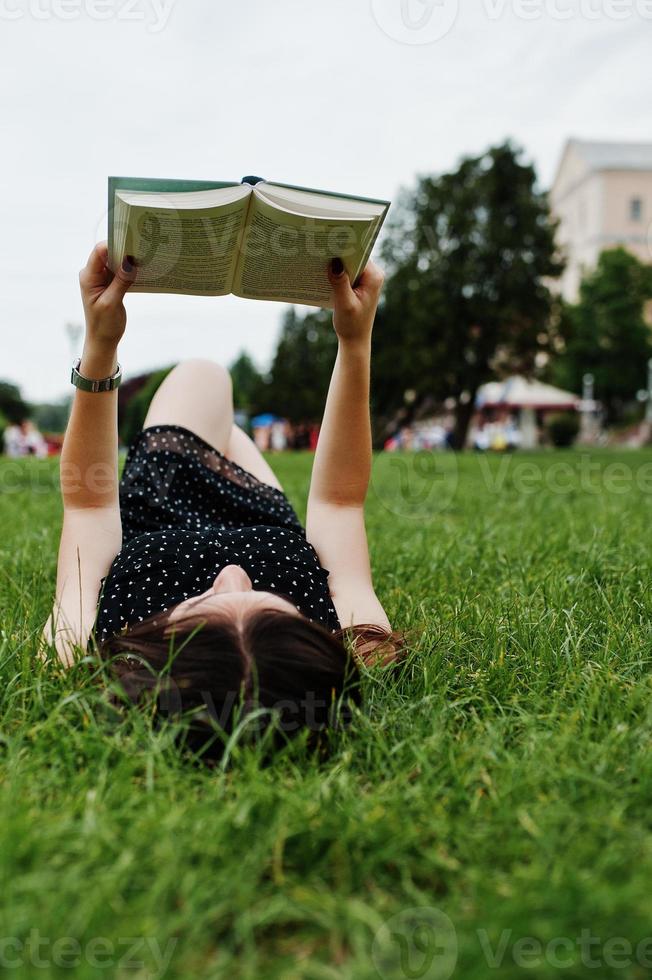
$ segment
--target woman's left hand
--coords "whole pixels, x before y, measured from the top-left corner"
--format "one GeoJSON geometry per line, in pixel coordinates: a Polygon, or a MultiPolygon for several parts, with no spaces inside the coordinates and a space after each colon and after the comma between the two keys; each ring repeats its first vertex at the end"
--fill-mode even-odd
{"type": "Polygon", "coordinates": [[[368,341],[371,335],[375,316],[384,278],[382,271],[374,262],[370,261],[362,273],[356,286],[352,286],[341,259],[333,259],[330,264],[328,273],[333,292],[334,307],[333,316],[333,325],[340,341],[345,342],[368,341]]]}
{"type": "Polygon", "coordinates": [[[122,265],[114,275],[108,267],[108,250],[106,241],[95,246],[84,269],[78,274],[86,321],[86,337],[92,344],[104,347],[117,346],[126,328],[127,316],[123,301],[125,294],[136,278],[136,266],[129,256],[125,258],[122,265]]]}

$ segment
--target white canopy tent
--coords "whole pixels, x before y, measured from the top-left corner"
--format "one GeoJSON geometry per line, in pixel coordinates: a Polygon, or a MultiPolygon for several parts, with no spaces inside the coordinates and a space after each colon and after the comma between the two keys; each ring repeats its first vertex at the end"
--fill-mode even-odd
{"type": "Polygon", "coordinates": [[[502,408],[519,410],[519,428],[522,448],[534,448],[538,442],[538,431],[535,412],[540,411],[567,411],[580,410],[581,398],[575,394],[536,380],[529,380],[521,376],[513,376],[503,381],[489,382],[479,389],[476,398],[476,408],[480,410],[487,408],[502,408]]]}
{"type": "Polygon", "coordinates": [[[477,391],[476,408],[495,407],[505,407],[538,410],[579,410],[581,400],[579,396],[536,380],[529,380],[521,376],[513,376],[503,381],[486,383],[477,391]]]}

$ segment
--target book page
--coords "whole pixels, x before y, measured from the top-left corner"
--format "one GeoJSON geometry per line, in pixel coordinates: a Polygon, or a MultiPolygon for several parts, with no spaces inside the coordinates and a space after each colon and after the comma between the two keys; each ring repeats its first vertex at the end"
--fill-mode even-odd
{"type": "Polygon", "coordinates": [[[328,192],[322,192],[267,182],[262,182],[255,186],[257,192],[264,200],[297,214],[327,218],[365,218],[382,217],[386,214],[389,203],[340,195],[328,192]]]}
{"type": "Polygon", "coordinates": [[[300,215],[271,204],[263,195],[254,190],[233,284],[233,293],[243,297],[332,308],[332,292],[327,272],[329,260],[336,256],[341,257],[350,276],[354,278],[374,233],[378,218],[325,218],[300,215]]]}
{"type": "Polygon", "coordinates": [[[116,191],[116,209],[114,223],[114,252],[116,256],[133,255],[137,263],[137,278],[131,290],[137,292],[175,293],[198,295],[221,295],[230,293],[250,195],[250,188],[241,187],[222,194],[223,204],[213,203],[220,200],[218,192],[212,192],[212,206],[203,206],[206,202],[206,192],[171,195],[116,191]]]}

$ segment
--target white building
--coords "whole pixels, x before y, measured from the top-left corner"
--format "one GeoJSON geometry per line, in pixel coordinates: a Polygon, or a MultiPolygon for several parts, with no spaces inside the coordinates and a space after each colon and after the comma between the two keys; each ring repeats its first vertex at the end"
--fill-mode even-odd
{"type": "Polygon", "coordinates": [[[562,295],[569,301],[576,301],[583,272],[594,269],[601,251],[621,244],[644,262],[652,262],[652,143],[595,142],[572,139],[566,143],[550,195],[552,211],[559,220],[558,240],[566,255],[567,267],[560,281],[562,295]]]}

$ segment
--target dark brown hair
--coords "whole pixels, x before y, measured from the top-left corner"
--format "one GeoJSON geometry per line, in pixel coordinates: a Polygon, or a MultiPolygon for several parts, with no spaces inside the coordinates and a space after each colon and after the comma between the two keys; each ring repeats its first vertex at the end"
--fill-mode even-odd
{"type": "Polygon", "coordinates": [[[245,616],[240,626],[228,621],[190,625],[192,619],[170,623],[165,613],[156,614],[99,644],[99,651],[129,702],[139,704],[150,694],[155,698],[157,716],[191,714],[184,736],[186,747],[210,763],[221,758],[226,739],[240,723],[248,735],[270,733],[272,747],[284,743],[304,728],[310,730],[309,743],[324,744],[320,734],[346,721],[352,705],[361,704],[359,663],[384,664],[397,660],[401,652],[400,636],[370,625],[333,633],[304,617],[273,610],[258,610],[245,616]]]}

